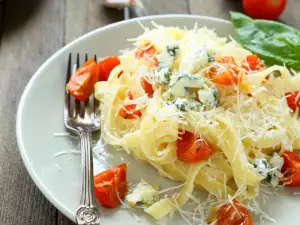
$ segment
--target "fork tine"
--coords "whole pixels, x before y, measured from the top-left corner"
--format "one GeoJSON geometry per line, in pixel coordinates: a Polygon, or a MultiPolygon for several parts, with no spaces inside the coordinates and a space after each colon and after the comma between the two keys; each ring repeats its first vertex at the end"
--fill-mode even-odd
{"type": "MultiPolygon", "coordinates": [[[[86,108],[88,104],[88,100],[84,102],[80,102],[80,115],[83,119],[85,117],[86,109],[86,108]]],[[[89,61],[88,60],[88,53],[86,53],[85,56],[85,62],[89,61]]]]}
{"type": "MultiPolygon", "coordinates": [[[[80,115],[80,101],[76,99],[75,100],[75,117],[79,115],[80,115]]],[[[80,66],[80,57],[79,53],[77,53],[76,62],[76,68],[77,70],[80,66]]]]}
{"type": "Polygon", "coordinates": [[[67,72],[66,79],[66,85],[68,83],[71,76],[72,70],[72,55],[70,52],[68,62],[67,72]]]}
{"type": "MultiPolygon", "coordinates": [[[[66,89],[65,92],[65,99],[64,114],[65,120],[69,117],[71,113],[70,104],[70,94],[66,89]]],[[[70,79],[72,72],[72,56],[70,52],[69,56],[67,69],[66,80],[66,85],[67,85],[70,79]]]]}
{"type": "MultiPolygon", "coordinates": [[[[92,117],[95,118],[96,103],[97,102],[94,96],[94,93],[93,93],[90,98],[90,108],[92,117]]],[[[97,56],[95,53],[94,58],[94,59],[97,64],[97,56]]]]}

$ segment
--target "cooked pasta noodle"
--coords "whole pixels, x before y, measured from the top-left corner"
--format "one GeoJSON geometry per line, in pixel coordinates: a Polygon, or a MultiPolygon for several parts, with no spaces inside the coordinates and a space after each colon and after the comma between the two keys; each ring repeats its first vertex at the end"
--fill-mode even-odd
{"type": "Polygon", "coordinates": [[[253,163],[254,158],[263,158],[269,161],[274,151],[300,149],[300,122],[288,106],[284,94],[288,91],[298,90],[300,86],[300,76],[291,76],[289,70],[281,66],[262,67],[255,69],[244,67],[246,57],[252,54],[247,50],[243,49],[236,41],[218,37],[214,31],[204,28],[188,30],[171,27],[158,26],[154,29],[148,31],[133,40],[134,46],[132,50],[125,51],[119,58],[121,63],[111,73],[108,81],[98,82],[95,86],[95,97],[101,101],[101,126],[103,138],[111,145],[121,146],[138,160],[148,163],[157,168],[160,174],[173,180],[186,182],[174,198],[161,199],[144,211],[158,220],[175,209],[174,204],[180,207],[188,201],[188,193],[192,194],[194,187],[203,189],[221,199],[226,199],[228,195],[234,196],[237,190],[247,199],[257,196],[260,182],[265,179],[253,163]],[[176,143],[182,131],[190,132],[206,141],[212,148],[212,156],[195,163],[186,163],[178,158],[176,143]],[[232,75],[235,80],[220,80],[217,76],[232,75]],[[222,59],[233,59],[233,62],[222,62],[222,59]],[[144,87],[145,83],[151,87],[150,92],[144,87]]]}

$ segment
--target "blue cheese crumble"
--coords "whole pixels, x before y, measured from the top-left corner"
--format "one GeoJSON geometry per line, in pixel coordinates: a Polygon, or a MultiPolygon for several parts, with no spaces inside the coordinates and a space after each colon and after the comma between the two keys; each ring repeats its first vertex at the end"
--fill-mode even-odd
{"type": "Polygon", "coordinates": [[[195,73],[205,66],[209,63],[209,58],[206,47],[205,46],[197,49],[183,56],[179,69],[179,71],[189,73],[195,73]]]}
{"type": "Polygon", "coordinates": [[[198,97],[200,102],[204,105],[209,108],[213,108],[215,106],[219,103],[218,96],[218,89],[216,87],[212,86],[213,87],[207,87],[198,91],[198,97]]]}
{"type": "Polygon", "coordinates": [[[168,67],[160,67],[154,71],[154,81],[159,84],[163,84],[165,85],[169,84],[170,80],[170,72],[168,67]]]}
{"type": "Polygon", "coordinates": [[[177,98],[172,102],[176,107],[176,108],[180,110],[180,111],[187,112],[191,110],[199,111],[201,109],[202,105],[201,103],[197,101],[192,99],[181,98],[177,98]]]}
{"type": "Polygon", "coordinates": [[[137,184],[136,188],[131,193],[126,196],[127,201],[129,202],[130,206],[134,206],[139,203],[144,204],[153,204],[155,200],[157,200],[158,195],[158,191],[155,189],[150,185],[143,180],[141,180],[141,182],[137,184]]]}
{"type": "Polygon", "coordinates": [[[271,184],[272,187],[275,187],[279,185],[279,181],[283,176],[282,172],[281,174],[281,169],[284,163],[284,161],[282,157],[277,153],[274,153],[268,164],[267,159],[262,159],[258,158],[254,159],[253,164],[254,168],[256,168],[258,173],[263,177],[264,177],[264,181],[271,184]]]}
{"type": "Polygon", "coordinates": [[[258,173],[260,173],[258,174],[265,178],[267,177],[270,169],[269,165],[266,159],[256,158],[253,163],[254,168],[256,168],[258,173]]]}
{"type": "Polygon", "coordinates": [[[171,67],[176,57],[179,52],[179,46],[177,45],[167,45],[165,49],[157,56],[160,68],[161,67],[171,67]]]}
{"type": "Polygon", "coordinates": [[[204,84],[204,80],[202,76],[198,75],[183,74],[175,75],[173,73],[169,87],[169,89],[168,91],[173,95],[179,97],[183,97],[186,95],[187,91],[186,87],[187,88],[202,88],[204,84]]]}

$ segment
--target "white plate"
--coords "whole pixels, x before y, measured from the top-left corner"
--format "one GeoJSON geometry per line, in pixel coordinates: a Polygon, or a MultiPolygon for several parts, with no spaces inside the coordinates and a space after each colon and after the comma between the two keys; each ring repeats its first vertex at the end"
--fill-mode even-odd
{"type": "MultiPolygon", "coordinates": [[[[204,26],[215,29],[219,36],[232,35],[233,30],[230,22],[214,18],[183,15],[167,15],[163,16],[155,16],[142,18],[116,23],[93,31],[76,40],[63,48],[46,61],[33,76],[26,88],[20,102],[17,117],[17,137],[21,155],[28,171],[35,183],[42,192],[61,212],[74,221],[75,211],[79,201],[80,191],[80,154],[62,155],[55,158],[55,154],[65,149],[78,149],[76,140],[65,137],[55,137],[53,133],[66,132],[63,122],[63,114],[65,77],[68,55],[71,51],[75,55],[78,51],[83,56],[86,52],[92,55],[96,53],[99,57],[117,54],[120,49],[131,47],[126,39],[140,35],[143,31],[137,20],[141,21],[146,26],[151,27],[151,21],[155,21],[157,24],[193,28],[196,21],[200,27],[204,26]]],[[[164,178],[159,177],[157,172],[150,165],[141,164],[133,160],[123,152],[105,148],[111,155],[104,160],[95,162],[95,174],[106,167],[106,163],[114,165],[122,162],[121,156],[128,163],[128,177],[130,182],[137,182],[142,178],[151,183],[158,183],[163,186],[176,184],[164,178]]],[[[277,196],[270,197],[269,204],[261,207],[268,212],[271,210],[272,215],[280,224],[300,225],[299,211],[300,213],[299,197],[290,192],[277,196]]],[[[137,221],[130,211],[121,209],[113,210],[103,210],[103,224],[115,225],[128,223],[132,225],[139,224],[156,224],[155,221],[141,213],[134,211],[141,221],[137,221]]],[[[171,220],[173,225],[184,223],[176,216],[171,220]]],[[[263,224],[273,224],[267,221],[263,224]]],[[[256,224],[260,224],[259,219],[256,224]]]]}

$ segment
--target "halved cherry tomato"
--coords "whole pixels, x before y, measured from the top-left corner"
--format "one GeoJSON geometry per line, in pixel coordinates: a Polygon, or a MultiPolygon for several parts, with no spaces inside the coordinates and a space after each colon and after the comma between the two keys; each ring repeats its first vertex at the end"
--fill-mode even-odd
{"type": "Polygon", "coordinates": [[[135,51],[135,56],[137,59],[141,59],[142,58],[149,62],[151,66],[158,66],[158,61],[156,57],[154,56],[158,53],[157,49],[150,43],[148,42],[144,44],[144,45],[137,49],[136,53],[135,51]]]}
{"type": "Polygon", "coordinates": [[[152,98],[154,93],[154,91],[152,86],[153,85],[149,83],[146,79],[142,78],[141,84],[145,92],[148,96],[150,98],[152,98]]]}
{"type": "Polygon", "coordinates": [[[242,64],[242,68],[246,69],[248,71],[252,70],[253,71],[258,71],[264,68],[263,62],[260,60],[258,56],[254,55],[248,55],[245,60],[244,60],[242,64]]]}
{"type": "Polygon", "coordinates": [[[71,77],[67,85],[67,89],[72,95],[75,99],[82,101],[86,101],[93,92],[95,83],[98,81],[98,72],[97,65],[94,59],[89,59],[82,67],[78,68],[74,74],[71,77]]]}
{"type": "Polygon", "coordinates": [[[300,186],[300,155],[297,153],[296,152],[284,151],[285,152],[281,155],[284,159],[284,164],[281,171],[284,175],[284,178],[280,180],[288,186],[300,186]]]}
{"type": "Polygon", "coordinates": [[[120,60],[119,60],[118,56],[111,56],[102,60],[98,63],[99,75],[99,81],[107,81],[108,78],[111,72],[114,68],[120,64],[120,60]]]}
{"type": "Polygon", "coordinates": [[[283,11],[287,3],[287,0],[243,0],[243,7],[247,14],[251,17],[257,19],[263,19],[274,20],[278,18],[283,11]]]}
{"type": "Polygon", "coordinates": [[[184,131],[184,133],[179,134],[179,136],[176,143],[177,147],[177,155],[178,159],[186,163],[196,163],[202,160],[206,160],[208,158],[212,155],[212,147],[204,140],[198,136],[196,136],[192,133],[187,131],[184,131]]]}
{"type": "Polygon", "coordinates": [[[220,64],[225,64],[236,65],[236,63],[233,57],[229,56],[224,56],[226,57],[222,57],[218,59],[217,58],[217,62],[222,63],[220,64]]]}
{"type": "Polygon", "coordinates": [[[229,86],[235,84],[237,84],[237,78],[235,74],[231,71],[228,69],[224,70],[223,68],[214,67],[210,69],[209,73],[209,77],[211,77],[212,81],[218,84],[226,85],[229,86]]]}
{"type": "Polygon", "coordinates": [[[217,225],[252,225],[254,224],[252,219],[247,209],[241,205],[240,205],[236,199],[234,199],[232,204],[229,203],[222,206],[217,210],[217,225]]]}
{"type": "Polygon", "coordinates": [[[126,168],[126,164],[122,164],[120,165],[115,167],[97,174],[94,178],[94,190],[96,198],[102,205],[111,208],[116,208],[120,203],[120,199],[124,199],[125,195],[127,191],[127,185],[126,168]]]}
{"type": "MultiPolygon", "coordinates": [[[[118,114],[125,119],[134,119],[142,116],[142,112],[140,110],[136,110],[136,104],[131,104],[129,105],[125,105],[119,110],[118,114]]],[[[129,91],[127,94],[128,98],[131,100],[133,100],[133,96],[131,92],[129,91]]]]}
{"type": "Polygon", "coordinates": [[[296,111],[297,108],[299,111],[299,115],[300,113],[300,96],[299,91],[295,91],[293,92],[286,92],[285,94],[287,103],[290,108],[294,111],[296,111]]]}
{"type": "Polygon", "coordinates": [[[218,84],[226,85],[228,86],[239,83],[237,76],[239,72],[239,70],[235,61],[233,57],[223,57],[218,59],[217,58],[217,63],[213,63],[207,74],[208,77],[212,79],[212,81],[218,84]]]}

